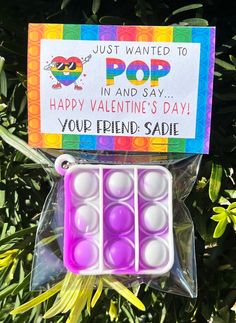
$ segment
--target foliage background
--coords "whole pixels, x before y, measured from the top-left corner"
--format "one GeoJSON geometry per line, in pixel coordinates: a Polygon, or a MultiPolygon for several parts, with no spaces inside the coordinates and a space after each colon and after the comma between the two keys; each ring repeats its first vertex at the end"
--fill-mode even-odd
{"type": "Polygon", "coordinates": [[[141,313],[111,291],[107,291],[89,317],[85,311],[79,320],[83,322],[110,322],[109,309],[111,299],[116,301],[119,314],[118,322],[209,322],[222,323],[235,322],[235,311],[230,310],[236,300],[235,250],[235,234],[232,222],[225,222],[226,229],[218,239],[212,238],[216,223],[211,218],[215,206],[229,207],[236,199],[235,181],[236,89],[236,1],[205,0],[198,3],[190,0],[148,0],[79,0],[20,0],[1,0],[0,5],[0,55],[6,59],[2,70],[2,59],[0,63],[0,115],[1,121],[0,136],[4,139],[0,143],[0,156],[1,160],[0,181],[0,322],[65,322],[65,316],[59,316],[49,320],[42,319],[42,315],[51,304],[47,302],[22,315],[13,318],[8,314],[14,307],[30,299],[33,295],[29,290],[29,280],[36,227],[43,204],[50,187],[50,180],[41,168],[40,161],[17,140],[12,134],[27,142],[27,110],[26,87],[27,39],[27,22],[71,23],[132,24],[165,25],[171,24],[212,25],[217,27],[216,56],[211,144],[210,154],[203,157],[198,180],[187,202],[195,224],[197,260],[198,264],[199,296],[196,301],[172,295],[164,295],[150,288],[141,287],[139,297],[147,307],[146,313],[141,313]],[[10,249],[8,254],[3,253],[10,249]]]}

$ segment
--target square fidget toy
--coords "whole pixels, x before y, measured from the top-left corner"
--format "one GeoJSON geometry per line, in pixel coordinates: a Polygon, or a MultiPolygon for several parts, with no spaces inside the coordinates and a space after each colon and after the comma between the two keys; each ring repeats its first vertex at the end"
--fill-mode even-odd
{"type": "Polygon", "coordinates": [[[95,165],[76,164],[73,157],[69,155],[62,155],[56,160],[55,169],[64,176],[65,209],[64,224],[64,266],[73,273],[86,275],[113,274],[128,274],[133,275],[141,274],[162,275],[170,271],[174,258],[172,212],[172,177],[169,171],[161,166],[127,165],[95,165]],[[68,169],[63,168],[63,157],[67,163],[68,169]]]}

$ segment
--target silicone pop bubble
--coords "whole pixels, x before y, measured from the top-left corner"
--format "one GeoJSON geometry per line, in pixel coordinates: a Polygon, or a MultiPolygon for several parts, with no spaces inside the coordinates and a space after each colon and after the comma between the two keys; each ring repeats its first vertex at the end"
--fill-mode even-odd
{"type": "Polygon", "coordinates": [[[72,189],[79,197],[84,198],[88,198],[93,196],[97,194],[98,188],[98,179],[94,172],[89,170],[85,170],[87,171],[82,171],[76,174],[73,181],[72,182],[72,189]]]}
{"type": "Polygon", "coordinates": [[[109,266],[115,269],[119,269],[123,268],[128,267],[133,264],[134,256],[134,251],[133,247],[127,239],[119,239],[112,241],[107,245],[105,253],[106,259],[107,262],[109,266]]]}
{"type": "Polygon", "coordinates": [[[78,230],[83,233],[92,232],[96,229],[98,228],[98,213],[96,209],[93,206],[85,204],[78,207],[75,213],[75,224],[78,230]]]}
{"type": "Polygon", "coordinates": [[[123,233],[129,231],[133,226],[134,220],[134,216],[132,211],[129,207],[124,204],[114,204],[107,208],[107,209],[105,213],[105,222],[107,226],[112,232],[119,233],[123,233]]]}
{"type": "Polygon", "coordinates": [[[166,247],[165,245],[160,239],[156,238],[157,239],[151,239],[145,242],[142,247],[141,250],[141,257],[143,262],[146,266],[155,268],[156,267],[162,266],[166,261],[168,256],[168,252],[166,247]]]}
{"type": "Polygon", "coordinates": [[[145,197],[150,198],[156,198],[164,196],[167,192],[168,183],[166,178],[162,172],[152,170],[151,171],[147,171],[142,175],[139,183],[139,187],[140,191],[145,197]]]}
{"type": "Polygon", "coordinates": [[[152,232],[156,232],[161,230],[165,228],[167,224],[168,220],[166,212],[164,208],[159,204],[150,204],[144,208],[141,214],[143,228],[144,227],[147,231],[152,232]]]}
{"type": "Polygon", "coordinates": [[[78,243],[74,250],[74,259],[79,267],[82,268],[88,268],[93,266],[97,263],[98,259],[98,248],[95,243],[94,243],[90,240],[83,240],[79,242],[78,243]]]}
{"type": "Polygon", "coordinates": [[[124,171],[113,171],[107,176],[106,183],[106,187],[107,191],[112,197],[121,198],[128,196],[131,191],[132,187],[132,179],[128,173],[124,171]]]}

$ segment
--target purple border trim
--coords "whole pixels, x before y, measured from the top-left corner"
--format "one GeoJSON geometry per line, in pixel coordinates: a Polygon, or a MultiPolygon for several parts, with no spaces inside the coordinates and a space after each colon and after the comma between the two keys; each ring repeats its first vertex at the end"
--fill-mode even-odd
{"type": "Polygon", "coordinates": [[[208,85],[208,86],[207,107],[205,125],[204,146],[203,153],[209,153],[210,138],[211,126],[212,105],[213,89],[214,68],[215,60],[215,34],[216,30],[215,27],[211,27],[210,34],[210,51],[209,64],[208,85]]]}

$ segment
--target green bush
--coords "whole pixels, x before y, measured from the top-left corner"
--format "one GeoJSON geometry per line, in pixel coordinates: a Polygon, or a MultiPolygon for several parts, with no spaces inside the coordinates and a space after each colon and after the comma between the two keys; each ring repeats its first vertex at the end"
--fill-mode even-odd
{"type": "Polygon", "coordinates": [[[186,322],[207,322],[222,323],[235,322],[235,302],[236,298],[235,251],[235,237],[236,195],[235,184],[236,118],[236,2],[206,0],[196,3],[192,1],[144,0],[95,0],[91,1],[61,0],[36,0],[26,1],[8,0],[0,4],[0,55],[6,60],[0,59],[0,116],[1,120],[0,135],[3,139],[0,143],[1,168],[0,173],[0,322],[65,322],[67,315],[59,315],[49,320],[42,319],[43,313],[52,305],[53,299],[44,303],[21,315],[12,318],[9,313],[15,307],[31,299],[36,294],[29,291],[30,274],[36,229],[41,210],[50,187],[50,180],[41,166],[44,162],[36,152],[27,148],[21,140],[27,142],[27,101],[26,97],[27,27],[28,22],[110,24],[132,24],[161,25],[176,24],[210,26],[217,26],[217,34],[212,125],[210,154],[203,157],[198,180],[190,196],[187,201],[195,226],[199,289],[199,297],[193,300],[178,296],[160,293],[148,287],[140,286],[139,297],[146,306],[146,313],[136,309],[112,290],[107,290],[89,316],[85,309],[78,322],[109,322],[118,315],[118,322],[159,322],[163,323],[186,322]]]}

